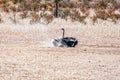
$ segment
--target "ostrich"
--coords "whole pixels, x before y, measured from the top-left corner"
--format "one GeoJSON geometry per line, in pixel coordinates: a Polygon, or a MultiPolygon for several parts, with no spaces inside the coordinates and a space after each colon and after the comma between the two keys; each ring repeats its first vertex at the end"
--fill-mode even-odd
{"type": "Polygon", "coordinates": [[[78,41],[76,38],[70,37],[64,37],[65,32],[64,28],[60,29],[63,31],[62,38],[56,39],[55,38],[52,42],[54,46],[59,47],[75,47],[77,45],[78,41]]]}

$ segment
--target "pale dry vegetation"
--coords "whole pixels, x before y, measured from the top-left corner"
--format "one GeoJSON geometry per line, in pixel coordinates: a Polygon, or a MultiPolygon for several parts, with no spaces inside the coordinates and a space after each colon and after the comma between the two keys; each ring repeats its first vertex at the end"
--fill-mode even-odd
{"type": "MultiPolygon", "coordinates": [[[[86,24],[87,22],[85,20],[86,18],[90,18],[93,22],[94,23],[99,19],[111,21],[116,23],[117,20],[120,19],[120,3],[117,2],[117,0],[96,0],[98,1],[90,0],[86,0],[86,3],[85,0],[78,0],[72,1],[74,0],[66,1],[68,0],[63,0],[59,2],[58,16],[63,19],[68,20],[68,18],[69,16],[72,21],[78,21],[78,22],[86,24]],[[89,10],[92,9],[94,9],[96,15],[92,16],[88,15],[90,14],[89,10]],[[118,13],[114,13],[117,11],[118,11],[118,13]]],[[[0,6],[1,10],[7,13],[13,12],[13,16],[11,18],[14,23],[18,23],[17,22],[16,14],[20,12],[22,14],[18,15],[22,18],[20,19],[31,18],[30,23],[30,24],[38,22],[40,23],[41,21],[41,19],[45,19],[47,22],[48,23],[53,22],[51,21],[55,18],[54,14],[55,8],[55,3],[53,1],[47,0],[44,1],[40,0],[1,0],[0,2],[0,6]],[[28,16],[29,15],[32,11],[32,14],[28,16]],[[43,13],[38,13],[41,12],[43,13]],[[50,13],[52,14],[49,14],[50,13]]],[[[1,18],[0,18],[1,21],[3,19],[1,18]]]]}

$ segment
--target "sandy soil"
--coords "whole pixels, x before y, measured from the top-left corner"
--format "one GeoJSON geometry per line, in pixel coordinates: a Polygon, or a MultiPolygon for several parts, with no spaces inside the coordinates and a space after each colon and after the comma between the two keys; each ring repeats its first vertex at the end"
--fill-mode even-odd
{"type": "Polygon", "coordinates": [[[100,48],[88,47],[70,48],[52,48],[42,47],[34,45],[25,45],[27,46],[21,45],[0,45],[0,80],[120,80],[120,58],[119,51],[120,53],[120,48],[100,48]]]}
{"type": "Polygon", "coordinates": [[[120,29],[119,25],[120,23],[117,24],[105,22],[100,24],[96,24],[94,25],[90,24],[86,25],[75,22],[74,23],[62,21],[63,20],[57,20],[59,21],[54,21],[50,24],[49,25],[39,24],[30,25],[6,24],[0,24],[0,80],[120,80],[120,29]],[[62,32],[58,30],[63,26],[66,30],[66,36],[72,36],[77,38],[79,42],[79,44],[74,48],[57,48],[53,47],[51,43],[51,39],[60,37],[61,33],[62,32]]]}

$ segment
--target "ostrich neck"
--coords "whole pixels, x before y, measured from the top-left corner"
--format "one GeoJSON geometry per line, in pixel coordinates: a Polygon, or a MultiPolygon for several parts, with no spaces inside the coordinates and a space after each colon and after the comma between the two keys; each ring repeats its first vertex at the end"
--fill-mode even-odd
{"type": "Polygon", "coordinates": [[[64,38],[65,30],[63,30],[63,33],[62,38],[64,38]]]}

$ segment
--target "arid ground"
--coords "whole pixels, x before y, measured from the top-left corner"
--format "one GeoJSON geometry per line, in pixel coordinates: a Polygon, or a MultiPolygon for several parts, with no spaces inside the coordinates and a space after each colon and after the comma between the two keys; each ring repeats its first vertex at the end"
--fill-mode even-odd
{"type": "Polygon", "coordinates": [[[54,22],[46,26],[41,24],[27,25],[24,26],[16,24],[13,25],[1,24],[0,31],[0,80],[120,80],[120,30],[119,23],[117,24],[112,23],[110,24],[106,22],[98,25],[86,25],[75,22],[71,24],[66,22],[64,24],[64,21],[60,23],[59,20],[57,24],[57,22],[53,21],[54,22]],[[77,46],[74,48],[65,48],[53,47],[51,43],[51,39],[58,38],[60,37],[61,33],[62,32],[58,29],[62,27],[64,27],[66,31],[66,36],[70,36],[75,37],[77,38],[79,42],[77,46]]]}

